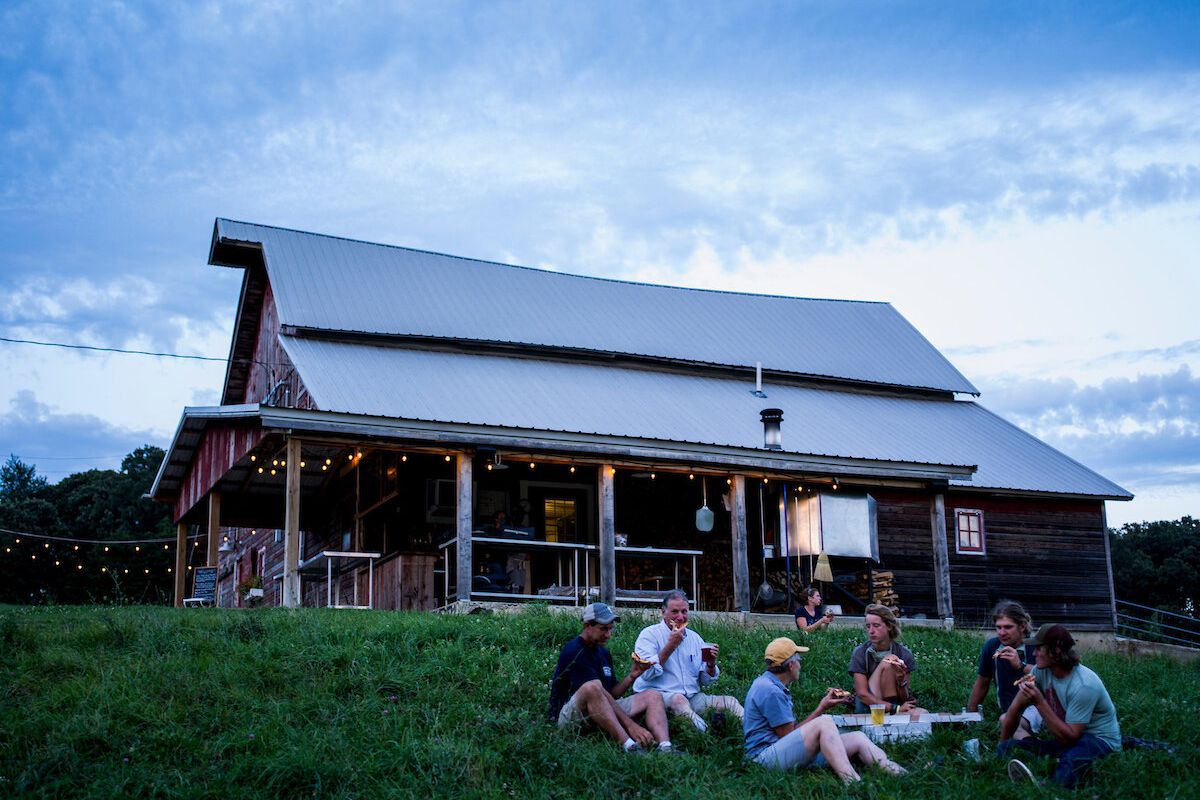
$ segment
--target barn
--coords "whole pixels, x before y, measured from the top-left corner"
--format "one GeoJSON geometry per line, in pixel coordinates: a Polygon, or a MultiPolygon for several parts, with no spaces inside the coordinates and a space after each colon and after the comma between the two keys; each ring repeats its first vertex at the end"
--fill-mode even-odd
{"type": "Polygon", "coordinates": [[[187,576],[200,564],[217,568],[219,602],[430,610],[463,602],[582,604],[596,598],[619,605],[651,604],[665,588],[683,587],[699,611],[786,613],[818,564],[829,563],[825,596],[851,614],[880,599],[908,617],[985,624],[990,606],[1002,596],[1022,600],[1035,616],[1087,630],[1115,626],[1104,502],[1131,499],[1130,493],[982,407],[973,384],[888,303],[799,298],[679,288],[586,277],[220,219],[216,220],[208,263],[244,273],[219,406],[186,408],[150,494],[171,507],[178,526],[177,605],[192,592],[187,576]]]}

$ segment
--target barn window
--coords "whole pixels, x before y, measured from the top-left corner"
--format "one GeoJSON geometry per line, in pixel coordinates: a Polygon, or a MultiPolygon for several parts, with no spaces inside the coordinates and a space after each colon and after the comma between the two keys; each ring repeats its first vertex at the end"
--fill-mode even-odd
{"type": "Polygon", "coordinates": [[[960,554],[974,554],[985,555],[983,520],[983,512],[979,510],[956,510],[956,528],[957,532],[956,545],[956,552],[960,554]]]}

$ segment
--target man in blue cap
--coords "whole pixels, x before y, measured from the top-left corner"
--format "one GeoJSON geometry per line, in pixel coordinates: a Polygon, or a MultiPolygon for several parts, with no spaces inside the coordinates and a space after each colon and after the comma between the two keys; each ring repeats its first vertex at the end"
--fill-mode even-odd
{"type": "Polygon", "coordinates": [[[621,682],[616,679],[611,655],[606,646],[619,619],[611,607],[603,603],[593,603],[585,608],[582,615],[583,628],[580,634],[562,646],[551,684],[548,718],[560,728],[586,731],[597,727],[629,752],[642,752],[656,745],[660,752],[673,752],[663,699],[658,691],[641,692],[628,698],[624,697],[636,678],[650,666],[633,658],[630,672],[621,682]],[[644,714],[646,728],[632,719],[644,714]]]}

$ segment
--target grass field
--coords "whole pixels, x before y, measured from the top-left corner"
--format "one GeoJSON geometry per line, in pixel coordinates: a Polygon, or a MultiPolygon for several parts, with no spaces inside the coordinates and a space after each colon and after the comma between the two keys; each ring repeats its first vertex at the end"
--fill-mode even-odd
{"type": "MultiPolygon", "coordinates": [[[[781,797],[1029,798],[1029,789],[1011,786],[999,761],[967,762],[960,754],[963,740],[979,736],[989,754],[995,743],[995,700],[989,696],[985,724],[940,732],[925,742],[888,749],[912,774],[899,779],[868,771],[862,784],[845,791],[828,771],[781,775],[742,762],[741,729],[731,725],[703,736],[677,720],[671,736],[688,756],[632,758],[601,737],[562,735],[542,722],[549,676],[560,645],[579,630],[574,618],[534,608],[517,615],[441,615],[313,610],[187,610],[152,607],[0,608],[0,797],[339,798],[414,797],[781,797]]],[[[1200,669],[1157,657],[1137,660],[1097,653],[1084,658],[1107,682],[1126,734],[1179,744],[1180,755],[1138,751],[1108,758],[1076,797],[1200,797],[1200,669]]],[[[902,638],[919,656],[913,685],[926,707],[957,710],[965,704],[980,640],[967,634],[913,628],[902,638]]],[[[859,633],[836,629],[811,636],[804,674],[791,691],[805,714],[828,685],[850,686],[845,666],[859,633]]],[[[722,645],[723,690],[741,697],[760,671],[761,652],[774,633],[696,622],[692,627],[722,645]]],[[[610,646],[615,655],[629,652],[641,624],[627,615],[610,646]]]]}

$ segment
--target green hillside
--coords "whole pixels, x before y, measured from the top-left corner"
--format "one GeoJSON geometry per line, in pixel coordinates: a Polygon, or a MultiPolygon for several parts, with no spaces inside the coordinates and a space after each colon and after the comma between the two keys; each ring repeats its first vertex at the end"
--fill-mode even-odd
{"type": "MultiPolygon", "coordinates": [[[[518,615],[447,615],[311,610],[178,610],[155,607],[0,608],[0,797],[222,798],[318,797],[762,797],[839,796],[845,793],[831,773],[777,774],[741,762],[741,730],[731,725],[705,737],[676,720],[671,736],[689,755],[630,757],[600,737],[563,736],[542,721],[549,677],[559,646],[579,629],[574,618],[534,608],[518,615]]],[[[1108,758],[1079,797],[1200,797],[1200,669],[1160,658],[1132,659],[1108,654],[1085,654],[1085,661],[1107,681],[1126,734],[1181,744],[1180,756],[1137,751],[1108,758]]],[[[945,730],[919,744],[888,749],[912,774],[896,779],[868,771],[850,797],[1027,797],[1028,790],[1011,786],[998,761],[968,762],[960,755],[963,740],[978,736],[990,752],[995,743],[995,697],[989,697],[988,722],[965,729],[945,730]]],[[[926,707],[957,710],[965,705],[980,641],[968,634],[912,629],[903,638],[920,659],[913,686],[926,707]]],[[[850,686],[845,666],[859,633],[837,629],[809,637],[805,672],[792,694],[806,711],[829,685],[850,686]]],[[[722,645],[723,690],[741,697],[760,670],[761,652],[774,633],[694,622],[693,628],[722,645]]],[[[610,646],[617,658],[630,650],[640,624],[627,615],[610,646]]]]}

